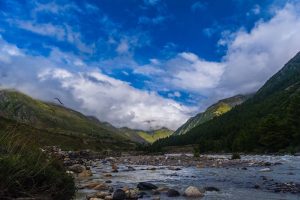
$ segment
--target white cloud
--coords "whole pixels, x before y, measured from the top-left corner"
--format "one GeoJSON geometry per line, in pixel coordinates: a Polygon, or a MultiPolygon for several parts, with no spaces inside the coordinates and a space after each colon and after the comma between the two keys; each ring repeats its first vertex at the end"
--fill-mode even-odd
{"type": "Polygon", "coordinates": [[[18,54],[14,53],[9,53],[5,54],[9,57],[10,63],[0,60],[0,83],[3,87],[16,88],[35,97],[52,102],[54,97],[58,97],[68,106],[76,109],[88,115],[96,115],[100,120],[110,122],[117,126],[127,126],[133,128],[143,129],[156,128],[164,126],[175,129],[186,120],[187,120],[194,108],[184,106],[172,100],[161,97],[155,92],[139,90],[131,86],[127,83],[104,74],[96,68],[78,70],[74,63],[77,59],[74,55],[62,53],[56,49],[52,50],[50,57],[39,57],[27,55],[15,46],[0,39],[1,46],[6,46],[8,50],[15,49],[14,52],[19,52],[18,54]]]}
{"type": "Polygon", "coordinates": [[[231,91],[231,93],[252,92],[256,90],[271,76],[275,73],[291,58],[300,50],[300,24],[299,7],[296,5],[288,4],[282,9],[277,11],[274,17],[268,21],[259,21],[253,29],[249,32],[242,30],[235,33],[233,39],[224,43],[228,46],[228,51],[223,62],[226,65],[224,73],[219,87],[231,91]]]}
{"type": "Polygon", "coordinates": [[[224,67],[222,63],[212,62],[207,61],[200,59],[197,55],[190,52],[183,52],[178,54],[173,58],[164,62],[156,61],[157,64],[154,63],[143,66],[136,68],[134,72],[149,76],[154,75],[160,75],[155,77],[158,85],[163,84],[171,89],[181,89],[190,91],[198,93],[205,89],[213,88],[217,86],[222,75],[224,67]]]}
{"type": "Polygon", "coordinates": [[[65,31],[62,27],[56,26],[52,24],[48,23],[44,24],[37,24],[30,21],[25,21],[17,20],[13,22],[20,28],[31,32],[36,33],[41,35],[54,37],[59,40],[64,40],[65,36],[66,36],[65,31]]]}
{"type": "Polygon", "coordinates": [[[127,41],[127,40],[124,39],[122,40],[121,41],[117,47],[116,50],[119,54],[125,54],[129,52],[129,45],[127,41]]]}
{"type": "Polygon", "coordinates": [[[265,83],[265,81],[274,74],[290,59],[300,50],[300,8],[299,4],[287,4],[284,8],[278,9],[270,20],[264,21],[258,21],[253,29],[248,32],[242,28],[238,31],[232,33],[224,32],[223,37],[219,42],[219,45],[225,45],[228,49],[225,55],[220,62],[211,62],[200,58],[192,52],[183,52],[170,59],[165,61],[161,60],[156,61],[161,64],[151,63],[137,68],[135,72],[150,76],[158,89],[162,83],[167,88],[171,90],[184,90],[193,94],[204,95],[208,97],[207,104],[208,105],[219,99],[240,93],[245,93],[254,92],[265,83]],[[159,78],[153,75],[160,74],[159,78]]]}

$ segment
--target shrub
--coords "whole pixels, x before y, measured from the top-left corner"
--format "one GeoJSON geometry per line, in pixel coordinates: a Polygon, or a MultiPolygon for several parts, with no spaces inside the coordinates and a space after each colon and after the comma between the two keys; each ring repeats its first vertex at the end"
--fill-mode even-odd
{"type": "Polygon", "coordinates": [[[44,199],[71,199],[75,192],[75,186],[73,178],[66,174],[65,170],[62,164],[58,161],[48,157],[36,146],[19,135],[1,132],[0,141],[0,196],[5,198],[28,197],[36,197],[44,199]]]}
{"type": "Polygon", "coordinates": [[[237,153],[233,153],[231,157],[232,160],[237,159],[241,159],[241,156],[237,153]]]}

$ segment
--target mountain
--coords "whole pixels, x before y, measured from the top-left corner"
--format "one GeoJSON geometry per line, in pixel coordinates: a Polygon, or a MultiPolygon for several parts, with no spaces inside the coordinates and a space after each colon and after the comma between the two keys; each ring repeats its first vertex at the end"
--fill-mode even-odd
{"type": "MultiPolygon", "coordinates": [[[[39,132],[46,137],[40,139],[42,143],[47,144],[47,141],[52,144],[56,140],[58,144],[68,144],[64,147],[71,148],[77,148],[82,147],[96,149],[115,148],[128,147],[134,145],[127,136],[115,130],[112,126],[105,122],[101,122],[94,117],[89,117],[73,110],[57,104],[40,101],[32,98],[24,94],[14,90],[0,90],[0,119],[2,127],[8,128],[14,125],[35,133],[39,132]],[[63,141],[58,139],[63,139],[63,141]]],[[[21,130],[16,130],[21,132],[21,130]]]]}
{"type": "Polygon", "coordinates": [[[158,140],[158,139],[162,139],[172,135],[173,131],[168,129],[169,128],[163,128],[155,130],[150,131],[136,130],[131,129],[127,128],[121,128],[120,130],[126,135],[134,141],[138,142],[139,143],[146,144],[150,143],[150,144],[158,140]]]}
{"type": "Polygon", "coordinates": [[[234,107],[241,104],[242,103],[246,100],[252,96],[250,95],[237,95],[232,97],[221,100],[209,107],[205,112],[197,114],[197,115],[191,118],[174,132],[174,135],[181,135],[186,133],[192,129],[193,128],[210,120],[216,117],[220,116],[229,111],[234,107]]]}
{"type": "Polygon", "coordinates": [[[201,152],[213,151],[216,152],[226,151],[230,152],[234,151],[255,152],[291,152],[300,151],[300,59],[300,52],[295,57],[290,60],[282,69],[268,80],[258,91],[255,95],[240,105],[236,106],[228,112],[220,116],[195,127],[183,135],[179,135],[160,140],[154,143],[151,147],[152,150],[167,146],[178,146],[192,144],[196,145],[201,152]]]}

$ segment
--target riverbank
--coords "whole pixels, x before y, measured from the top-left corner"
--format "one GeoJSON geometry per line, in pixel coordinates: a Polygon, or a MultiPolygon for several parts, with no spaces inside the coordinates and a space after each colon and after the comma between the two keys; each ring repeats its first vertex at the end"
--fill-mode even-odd
{"type": "Polygon", "coordinates": [[[106,200],[115,199],[168,199],[172,198],[181,199],[185,199],[189,196],[198,196],[194,198],[210,199],[299,199],[300,191],[300,166],[299,157],[287,156],[265,156],[243,155],[241,159],[231,160],[229,155],[203,155],[198,158],[194,158],[191,154],[170,154],[153,156],[145,155],[135,155],[137,156],[124,155],[103,157],[87,156],[89,152],[61,152],[61,154],[69,173],[74,176],[78,190],[76,195],[76,199],[106,200]]]}

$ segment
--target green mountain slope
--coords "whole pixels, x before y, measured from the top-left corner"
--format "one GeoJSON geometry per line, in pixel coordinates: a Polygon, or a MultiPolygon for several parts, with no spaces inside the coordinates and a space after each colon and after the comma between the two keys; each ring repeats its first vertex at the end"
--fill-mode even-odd
{"type": "MultiPolygon", "coordinates": [[[[89,146],[84,144],[92,144],[91,148],[95,148],[99,149],[108,147],[127,146],[133,145],[126,136],[118,132],[114,132],[113,129],[109,129],[107,124],[99,121],[92,117],[88,117],[78,112],[60,105],[39,101],[19,92],[12,90],[0,90],[0,120],[9,119],[11,123],[22,124],[28,129],[37,130],[32,132],[42,132],[47,135],[51,134],[44,140],[48,139],[51,144],[57,139],[63,139],[64,137],[66,143],[74,142],[78,145],[66,145],[69,147],[73,147],[77,146],[78,148],[82,146],[88,147],[89,146]]],[[[57,142],[63,144],[62,140],[57,142]]],[[[6,124],[2,122],[2,126],[6,124]]],[[[46,141],[42,143],[47,143],[46,141]]]]}
{"type": "Polygon", "coordinates": [[[192,129],[186,135],[175,136],[156,142],[152,147],[153,149],[166,146],[171,146],[193,144],[198,144],[200,151],[234,151],[263,152],[296,151],[300,151],[300,58],[300,52],[295,57],[288,62],[283,68],[270,79],[265,84],[254,96],[242,104],[234,108],[230,111],[219,117],[215,118],[192,129]]]}
{"type": "Polygon", "coordinates": [[[171,135],[172,135],[173,131],[166,128],[156,129],[158,130],[148,131],[136,130],[125,128],[121,128],[121,131],[134,141],[145,144],[150,143],[150,144],[160,139],[165,138],[171,135]]]}
{"type": "Polygon", "coordinates": [[[242,103],[250,97],[252,95],[237,95],[232,97],[221,100],[209,107],[205,112],[197,114],[197,115],[191,118],[174,132],[174,135],[181,135],[186,133],[192,129],[193,128],[216,117],[220,116],[225,113],[229,111],[234,107],[242,103]]]}

